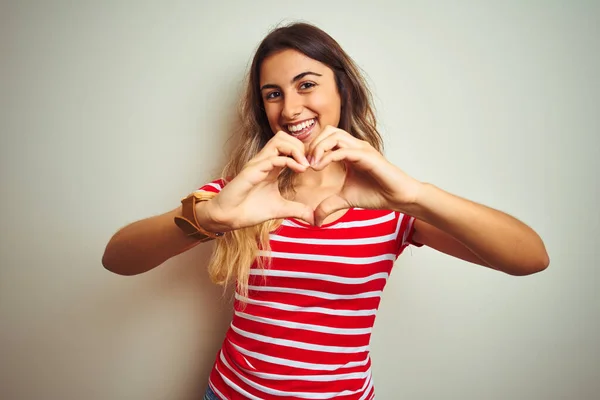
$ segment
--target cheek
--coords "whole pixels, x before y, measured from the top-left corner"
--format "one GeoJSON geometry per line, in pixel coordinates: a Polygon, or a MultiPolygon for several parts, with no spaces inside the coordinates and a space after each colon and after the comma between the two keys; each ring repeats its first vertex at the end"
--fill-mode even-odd
{"type": "Polygon", "coordinates": [[[327,124],[337,126],[340,118],[341,111],[340,104],[338,100],[334,100],[330,99],[319,104],[318,108],[320,116],[326,120],[327,124]]]}
{"type": "Polygon", "coordinates": [[[276,130],[277,126],[278,126],[279,114],[275,108],[276,107],[268,106],[266,107],[265,108],[265,114],[267,118],[269,125],[270,126],[272,130],[276,130]]]}
{"type": "Polygon", "coordinates": [[[335,124],[339,121],[341,110],[341,100],[337,92],[333,91],[329,91],[328,93],[323,93],[320,95],[313,98],[311,103],[315,111],[319,113],[322,118],[326,119],[327,124],[335,124]]]}

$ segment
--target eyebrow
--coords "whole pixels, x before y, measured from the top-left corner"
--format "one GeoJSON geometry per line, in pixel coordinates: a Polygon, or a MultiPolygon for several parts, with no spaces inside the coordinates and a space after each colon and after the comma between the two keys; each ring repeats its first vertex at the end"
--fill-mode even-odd
{"type": "MultiPolygon", "coordinates": [[[[323,75],[315,72],[310,71],[306,71],[295,76],[291,81],[291,83],[294,83],[308,75],[314,75],[320,77],[323,75]]],[[[279,86],[274,84],[265,84],[259,89],[261,90],[275,88],[275,89],[279,88],[279,86]]]]}

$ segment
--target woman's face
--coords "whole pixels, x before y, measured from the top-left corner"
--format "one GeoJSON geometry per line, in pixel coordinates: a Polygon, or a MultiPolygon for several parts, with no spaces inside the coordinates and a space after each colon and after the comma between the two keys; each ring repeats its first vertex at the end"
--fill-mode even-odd
{"type": "Polygon", "coordinates": [[[271,55],[264,60],[260,69],[260,82],[261,94],[266,114],[270,127],[274,134],[281,130],[303,141],[306,147],[328,124],[337,127],[340,121],[341,105],[341,98],[338,91],[333,71],[326,65],[294,50],[285,50],[271,55]]]}

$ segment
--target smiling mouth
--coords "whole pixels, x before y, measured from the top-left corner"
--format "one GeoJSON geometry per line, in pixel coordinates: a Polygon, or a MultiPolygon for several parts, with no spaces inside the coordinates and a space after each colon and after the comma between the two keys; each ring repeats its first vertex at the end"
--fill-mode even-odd
{"type": "Polygon", "coordinates": [[[312,118],[314,119],[307,120],[297,124],[290,124],[286,125],[288,133],[289,133],[294,136],[297,137],[301,136],[310,131],[316,122],[316,118],[312,118]]]}

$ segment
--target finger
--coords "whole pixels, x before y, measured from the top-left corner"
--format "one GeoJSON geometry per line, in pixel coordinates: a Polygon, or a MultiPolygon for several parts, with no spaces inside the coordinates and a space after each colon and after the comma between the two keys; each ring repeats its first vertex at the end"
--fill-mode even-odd
{"type": "Polygon", "coordinates": [[[284,156],[274,156],[263,160],[253,160],[246,165],[240,174],[245,176],[244,180],[248,181],[251,185],[255,185],[266,180],[277,177],[283,168],[289,168],[298,173],[306,171],[307,167],[300,164],[292,158],[284,156]]]}
{"type": "Polygon", "coordinates": [[[285,200],[284,207],[280,210],[278,214],[275,218],[295,218],[300,219],[314,226],[314,212],[312,208],[304,204],[299,203],[293,201],[285,200]]]}
{"type": "Polygon", "coordinates": [[[307,158],[304,153],[304,148],[300,149],[294,146],[291,150],[291,154],[288,155],[290,155],[299,163],[307,167],[311,165],[310,164],[307,158]]]}
{"type": "Polygon", "coordinates": [[[289,168],[297,172],[304,172],[308,167],[302,164],[292,158],[283,156],[274,156],[259,163],[258,166],[262,172],[269,172],[277,168],[289,168]]]}
{"type": "Polygon", "coordinates": [[[338,129],[330,125],[328,125],[315,137],[309,145],[308,150],[307,148],[307,153],[309,156],[313,156],[313,153],[315,149],[318,145],[320,143],[327,138],[335,133],[338,129]]]}
{"type": "Polygon", "coordinates": [[[366,169],[368,164],[365,161],[367,157],[364,151],[359,149],[351,148],[342,148],[326,153],[318,163],[313,162],[312,167],[313,169],[318,171],[323,169],[333,162],[346,161],[353,164],[357,164],[359,168],[366,169]]]}
{"type": "Polygon", "coordinates": [[[297,139],[292,137],[284,132],[279,133],[271,139],[259,154],[260,154],[257,158],[261,160],[278,155],[284,155],[292,157],[301,164],[308,166],[310,165],[305,155],[303,143],[297,139]]]}
{"type": "Polygon", "coordinates": [[[282,155],[290,157],[297,161],[299,163],[308,166],[310,165],[305,155],[304,154],[303,150],[299,149],[288,143],[280,143],[282,142],[271,145],[267,148],[263,149],[256,157],[256,161],[262,161],[269,158],[282,155]]]}
{"type": "Polygon", "coordinates": [[[350,206],[346,200],[338,194],[334,194],[321,202],[314,211],[314,225],[320,227],[326,218],[326,217],[337,211],[350,208],[350,206]]]}
{"type": "Polygon", "coordinates": [[[315,148],[311,154],[313,157],[313,162],[315,165],[319,163],[323,157],[324,154],[331,151],[336,151],[342,148],[349,148],[355,146],[352,142],[352,138],[342,134],[334,133],[321,141],[315,148]]]}
{"type": "Polygon", "coordinates": [[[324,154],[330,151],[334,151],[340,148],[360,148],[364,145],[364,141],[360,140],[344,130],[335,128],[328,135],[323,137],[318,140],[312,141],[314,146],[309,154],[311,157],[310,161],[314,164],[318,164],[322,158],[324,154]]]}

